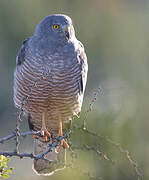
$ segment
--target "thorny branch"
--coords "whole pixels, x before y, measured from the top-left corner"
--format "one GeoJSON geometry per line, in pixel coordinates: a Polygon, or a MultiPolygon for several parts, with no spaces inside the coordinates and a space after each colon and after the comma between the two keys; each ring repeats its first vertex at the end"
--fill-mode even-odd
{"type": "MultiPolygon", "coordinates": [[[[106,136],[104,136],[98,133],[93,132],[87,129],[86,125],[87,125],[86,121],[89,113],[90,112],[92,111],[94,104],[96,101],[97,97],[99,94],[99,93],[103,94],[102,88],[98,87],[98,89],[94,92],[93,97],[90,104],[89,103],[89,108],[86,110],[83,121],[83,125],[80,126],[76,125],[73,126],[74,129],[78,129],[82,131],[95,137],[96,137],[100,138],[114,146],[118,148],[119,152],[125,154],[125,156],[129,162],[133,167],[137,176],[137,180],[139,180],[143,178],[143,176],[140,171],[137,163],[131,156],[128,150],[123,149],[120,144],[115,142],[108,137],[106,136]]],[[[87,145],[85,145],[81,148],[81,147],[78,149],[83,149],[86,148],[84,149],[95,151],[97,155],[99,155],[103,157],[103,159],[104,159],[111,162],[112,163],[116,163],[111,159],[104,153],[98,150],[98,148],[89,146],[87,145]]]]}
{"type": "MultiPolygon", "coordinates": [[[[122,153],[123,153],[129,162],[133,167],[139,180],[143,178],[143,176],[140,171],[138,166],[137,162],[134,161],[131,156],[128,150],[123,149],[120,144],[115,142],[108,137],[103,136],[97,133],[91,131],[87,129],[81,129],[80,127],[80,130],[84,131],[84,132],[89,134],[95,137],[97,137],[101,138],[112,145],[116,147],[117,147],[121,154],[122,153]]],[[[98,150],[98,149],[91,147],[93,148],[89,147],[85,147],[88,148],[89,148],[95,151],[96,151],[97,154],[102,155],[103,155],[103,157],[104,159],[112,162],[113,164],[114,162],[114,161],[109,159],[106,154],[103,153],[103,154],[99,151],[98,150]]]]}
{"type": "MultiPolygon", "coordinates": [[[[18,116],[16,124],[16,127],[13,133],[0,139],[0,143],[3,143],[11,139],[15,139],[15,147],[14,151],[10,152],[0,152],[0,155],[9,156],[16,156],[22,158],[27,157],[33,159],[39,159],[44,158],[45,155],[55,147],[59,146],[61,140],[69,137],[69,135],[74,131],[70,131],[66,133],[65,134],[64,136],[59,136],[56,140],[56,141],[50,144],[49,145],[45,152],[42,153],[38,155],[34,155],[33,153],[19,153],[19,137],[25,137],[29,135],[36,135],[41,136],[41,132],[40,131],[36,132],[34,131],[20,132],[21,117],[23,113],[23,107],[25,103],[29,96],[25,96],[23,99],[22,103],[22,107],[18,116]]],[[[132,158],[128,150],[123,149],[120,144],[113,141],[108,137],[106,137],[98,133],[93,132],[88,129],[86,121],[89,113],[92,111],[94,104],[96,101],[98,95],[103,93],[101,88],[99,87],[94,93],[90,105],[89,103],[89,107],[86,111],[83,120],[83,124],[78,126],[79,125],[73,125],[72,129],[77,129],[94,137],[98,138],[102,138],[104,141],[109,143],[117,148],[120,152],[121,153],[123,153],[129,162],[133,167],[136,173],[137,177],[138,180],[142,179],[142,175],[139,170],[138,165],[132,158]]],[[[89,151],[94,151],[98,156],[103,158],[103,159],[112,163],[116,163],[113,160],[108,157],[108,155],[103,152],[99,151],[99,147],[91,146],[85,144],[81,147],[70,146],[70,150],[72,153],[72,162],[75,156],[74,154],[76,153],[72,150],[78,149],[83,150],[85,149],[89,151]]],[[[91,178],[89,179],[99,180],[103,180],[103,178],[99,177],[95,177],[89,172],[83,172],[83,174],[91,178]]],[[[33,86],[35,86],[38,81],[42,79],[40,77],[29,89],[29,94],[28,92],[29,95],[31,91],[33,86]]],[[[73,166],[69,165],[65,167],[71,167],[73,166]]]]}
{"type": "Polygon", "coordinates": [[[97,87],[99,88],[94,92],[93,97],[89,105],[89,107],[86,111],[83,119],[83,129],[86,129],[86,122],[89,112],[91,112],[93,108],[93,106],[97,99],[97,97],[99,94],[100,92],[102,94],[103,93],[101,87],[97,87]]]}
{"type": "MultiPolygon", "coordinates": [[[[25,137],[29,135],[40,135],[40,131],[36,132],[34,131],[26,131],[28,132],[23,132],[18,135],[24,137],[25,137]]],[[[15,137],[16,136],[15,132],[11,134],[2,138],[0,138],[0,143],[2,143],[11,139],[15,137]]]]}
{"type": "MultiPolygon", "coordinates": [[[[12,156],[16,156],[21,158],[28,157],[32,159],[39,159],[44,158],[44,157],[48,152],[52,151],[52,148],[55,147],[59,146],[60,143],[62,139],[67,138],[68,134],[66,132],[64,136],[60,136],[55,140],[57,141],[50,144],[49,145],[45,152],[42,153],[38,155],[33,155],[33,153],[19,153],[18,151],[16,152],[17,151],[7,152],[0,152],[0,155],[7,156],[5,157],[9,156],[11,157],[12,156]]],[[[28,135],[41,135],[40,132],[29,131],[29,132],[22,133],[19,135],[24,137],[28,135]]],[[[11,134],[11,138],[10,135],[0,139],[0,142],[4,142],[4,141],[12,138],[16,135],[15,134],[11,134]]]]}

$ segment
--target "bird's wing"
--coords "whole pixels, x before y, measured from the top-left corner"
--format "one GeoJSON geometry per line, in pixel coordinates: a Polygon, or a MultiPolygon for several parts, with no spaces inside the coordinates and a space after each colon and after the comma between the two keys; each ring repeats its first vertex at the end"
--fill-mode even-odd
{"type": "Polygon", "coordinates": [[[16,58],[16,65],[18,66],[22,64],[25,60],[25,56],[26,48],[28,42],[30,38],[29,38],[25,40],[22,45],[20,49],[19,50],[18,54],[16,58]]]}
{"type": "Polygon", "coordinates": [[[16,67],[14,73],[14,88],[13,86],[14,92],[14,105],[15,103],[16,107],[21,108],[22,104],[22,100],[25,96],[25,93],[23,96],[22,93],[22,89],[20,88],[24,87],[23,84],[23,73],[21,72],[24,65],[24,63],[26,59],[26,51],[28,47],[28,42],[30,38],[29,38],[25,40],[22,45],[18,52],[16,59],[16,67]],[[21,93],[17,93],[20,92],[21,92],[21,93]]]}
{"type": "Polygon", "coordinates": [[[79,47],[78,56],[78,60],[80,64],[81,76],[80,75],[79,86],[80,94],[83,94],[85,89],[87,78],[88,66],[87,62],[87,58],[84,48],[83,44],[79,41],[79,47]]]}

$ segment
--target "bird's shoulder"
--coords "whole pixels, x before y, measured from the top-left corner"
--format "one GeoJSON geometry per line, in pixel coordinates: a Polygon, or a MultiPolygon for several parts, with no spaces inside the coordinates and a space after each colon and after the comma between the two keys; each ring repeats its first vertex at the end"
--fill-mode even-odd
{"type": "Polygon", "coordinates": [[[27,46],[28,48],[28,43],[31,38],[27,38],[27,39],[23,41],[22,45],[18,52],[16,59],[16,65],[19,66],[25,61],[25,57],[27,46]]]}
{"type": "Polygon", "coordinates": [[[77,52],[79,59],[80,62],[83,63],[87,64],[87,57],[85,51],[84,45],[79,41],[78,42],[78,47],[77,52]]]}

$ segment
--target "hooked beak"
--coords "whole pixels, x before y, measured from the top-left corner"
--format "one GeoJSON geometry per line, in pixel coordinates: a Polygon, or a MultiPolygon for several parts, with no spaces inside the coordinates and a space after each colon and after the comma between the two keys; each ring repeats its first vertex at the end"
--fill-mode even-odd
{"type": "Polygon", "coordinates": [[[63,31],[65,35],[67,38],[68,40],[70,38],[70,34],[71,26],[69,26],[65,25],[64,27],[63,25],[63,31]]]}
{"type": "Polygon", "coordinates": [[[65,34],[68,40],[70,37],[70,33],[68,27],[65,29],[65,34]]]}

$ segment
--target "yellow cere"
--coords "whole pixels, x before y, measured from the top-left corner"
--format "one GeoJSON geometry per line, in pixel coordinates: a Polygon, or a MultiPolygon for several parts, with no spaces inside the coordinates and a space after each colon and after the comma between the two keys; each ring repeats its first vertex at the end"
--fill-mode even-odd
{"type": "Polygon", "coordinates": [[[59,27],[59,25],[55,24],[53,26],[54,29],[58,29],[59,27]]]}

